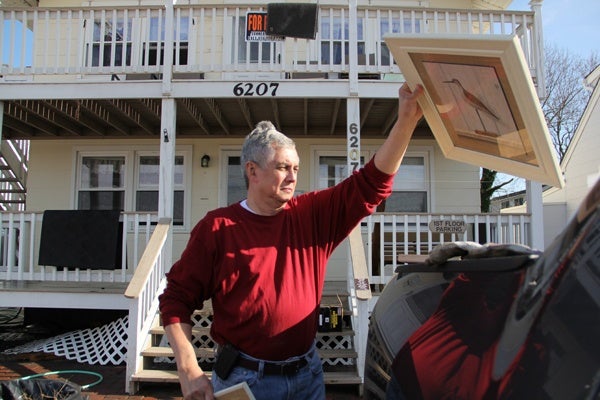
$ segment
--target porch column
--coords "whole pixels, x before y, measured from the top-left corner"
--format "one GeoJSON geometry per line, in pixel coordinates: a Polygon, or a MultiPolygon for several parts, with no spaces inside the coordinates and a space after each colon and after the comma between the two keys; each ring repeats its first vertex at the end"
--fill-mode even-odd
{"type": "MultiPolygon", "coordinates": [[[[161,121],[160,144],[160,158],[158,205],[158,218],[167,217],[173,219],[174,187],[174,167],[176,136],[176,106],[175,99],[171,98],[162,98],[161,121]]],[[[172,251],[171,247],[172,235],[170,232],[164,247],[165,251],[165,264],[169,269],[172,264],[172,251]]]]}
{"type": "Polygon", "coordinates": [[[540,183],[527,180],[526,183],[526,196],[527,212],[531,214],[530,233],[530,242],[529,244],[533,249],[544,250],[544,225],[543,212],[542,189],[542,184],[540,183]]]}
{"type": "MultiPolygon", "coordinates": [[[[347,99],[347,163],[349,175],[361,166],[360,157],[360,129],[361,125],[358,77],[357,64],[358,66],[357,0],[348,0],[349,18],[349,95],[347,99]]],[[[356,290],[354,284],[353,259],[350,253],[349,245],[347,275],[349,279],[348,285],[356,306],[353,322],[355,333],[355,346],[357,353],[357,372],[364,384],[364,372],[366,357],[366,351],[368,335],[369,311],[369,300],[359,300],[356,295],[356,290]]]]}
{"type": "MultiPolygon", "coordinates": [[[[366,351],[368,336],[369,310],[369,301],[357,299],[354,283],[354,275],[352,263],[354,262],[349,249],[348,254],[348,265],[347,272],[349,289],[353,299],[356,299],[356,306],[355,315],[353,315],[353,322],[355,333],[355,346],[358,354],[357,363],[358,374],[364,384],[364,370],[366,358],[366,351]]],[[[353,97],[352,93],[347,100],[347,166],[348,174],[350,174],[361,166],[360,159],[360,102],[356,93],[353,97]]],[[[357,25],[349,25],[352,27],[357,25]]]]}

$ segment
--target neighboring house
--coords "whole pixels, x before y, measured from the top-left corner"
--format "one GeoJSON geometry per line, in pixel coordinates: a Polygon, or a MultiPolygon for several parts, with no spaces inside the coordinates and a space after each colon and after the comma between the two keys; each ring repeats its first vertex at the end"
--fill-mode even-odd
{"type": "Polygon", "coordinates": [[[521,206],[525,204],[527,194],[525,190],[521,190],[516,192],[510,193],[492,198],[490,202],[490,213],[496,213],[501,212],[501,210],[517,206],[521,206]]]}
{"type": "MultiPolygon", "coordinates": [[[[257,42],[245,40],[249,19],[265,14],[265,3],[237,5],[231,1],[204,6],[200,3],[87,1],[74,7],[69,1],[40,0],[39,5],[18,4],[12,10],[4,0],[0,12],[0,27],[8,39],[0,43],[9,54],[0,69],[0,123],[3,141],[29,140],[25,212],[2,213],[1,304],[12,306],[127,310],[129,317],[126,347],[127,391],[136,391],[135,381],[174,379],[142,376],[142,354],[156,311],[156,294],[162,290],[164,274],[182,252],[194,224],[210,210],[242,199],[245,191],[238,158],[243,139],[259,121],[267,119],[296,141],[302,165],[297,188],[299,193],[330,186],[370,159],[393,125],[397,111],[397,94],[403,78],[382,38],[385,33],[518,34],[535,82],[541,81],[540,1],[532,1],[533,11],[504,11],[510,0],[442,0],[421,1],[319,2],[314,27],[297,27],[305,37],[257,42]],[[61,211],[120,210],[117,261],[112,268],[81,266],[65,268],[39,262],[44,227],[43,211],[61,211]]],[[[382,285],[391,279],[400,254],[427,254],[436,244],[454,240],[468,240],[529,243],[530,216],[480,215],[478,167],[445,158],[424,120],[417,128],[395,181],[392,196],[361,227],[367,274],[372,285],[382,285]],[[435,221],[458,220],[461,230],[437,230],[435,221]]],[[[350,258],[346,242],[333,255],[326,280],[330,283],[340,282],[356,302],[356,258],[350,258]]],[[[363,363],[370,302],[363,302],[351,309],[356,337],[348,335],[357,355],[345,357],[348,364],[363,363]]],[[[363,368],[358,368],[358,379],[340,383],[361,383],[363,368]]]]}
{"type": "MultiPolygon", "coordinates": [[[[561,163],[561,169],[564,175],[565,185],[562,189],[550,188],[543,192],[544,242],[547,247],[557,235],[563,230],[566,223],[571,218],[586,195],[600,177],[600,131],[600,89],[598,84],[600,79],[600,64],[586,77],[583,83],[592,93],[575,132],[561,163]]],[[[515,213],[524,212],[525,206],[503,209],[502,212],[515,213]]]]}

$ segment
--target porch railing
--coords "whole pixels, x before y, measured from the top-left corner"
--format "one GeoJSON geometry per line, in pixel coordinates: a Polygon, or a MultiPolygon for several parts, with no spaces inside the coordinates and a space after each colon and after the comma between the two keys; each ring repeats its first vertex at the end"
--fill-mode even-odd
{"type": "Polygon", "coordinates": [[[1,81],[40,81],[52,75],[70,76],[75,80],[96,79],[101,75],[108,79],[161,79],[165,48],[164,33],[167,27],[173,28],[173,76],[202,79],[239,79],[239,73],[258,72],[283,79],[299,73],[341,73],[340,78],[353,67],[360,73],[376,74],[379,80],[386,74],[400,72],[382,38],[386,33],[424,33],[478,35],[515,35],[519,37],[534,80],[541,69],[541,30],[534,11],[509,11],[360,6],[356,10],[357,20],[356,27],[349,22],[350,10],[347,6],[321,4],[318,9],[317,33],[314,40],[288,37],[281,41],[259,42],[245,42],[246,16],[247,12],[266,12],[265,8],[257,5],[174,5],[173,21],[167,21],[164,7],[115,7],[0,9],[0,30],[5,36],[0,42],[0,53],[3,57],[0,69],[1,81]],[[349,49],[357,48],[358,61],[356,66],[349,65],[349,49]],[[356,29],[356,35],[349,34],[356,29]]]}
{"type": "Polygon", "coordinates": [[[501,244],[512,243],[530,246],[530,228],[531,216],[527,214],[422,214],[416,213],[405,214],[385,213],[374,213],[362,222],[362,231],[371,284],[385,284],[391,279],[396,269],[400,264],[399,255],[428,255],[436,245],[456,241],[472,241],[480,243],[494,243],[501,244]]]}
{"type": "Polygon", "coordinates": [[[74,268],[59,268],[55,266],[38,265],[41,232],[43,212],[1,212],[0,217],[0,280],[33,281],[98,282],[129,282],[134,272],[134,268],[128,267],[137,265],[154,229],[157,219],[156,213],[141,213],[125,212],[121,214],[120,220],[122,224],[121,263],[111,270],[104,269],[74,268]]]}

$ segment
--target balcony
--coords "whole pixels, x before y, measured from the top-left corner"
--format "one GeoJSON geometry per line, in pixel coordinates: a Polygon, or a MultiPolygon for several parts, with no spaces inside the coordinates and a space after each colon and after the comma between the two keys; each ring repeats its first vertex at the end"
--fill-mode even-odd
{"type": "Polygon", "coordinates": [[[4,59],[0,68],[0,82],[86,81],[91,80],[160,79],[164,72],[165,51],[173,54],[171,60],[173,78],[217,80],[238,79],[248,73],[262,73],[281,79],[300,77],[346,78],[351,71],[367,79],[393,79],[399,72],[382,38],[386,33],[423,33],[475,35],[517,35],[520,39],[534,82],[541,68],[539,41],[541,27],[536,25],[535,12],[386,7],[359,7],[355,11],[346,7],[321,5],[318,11],[318,26],[315,40],[285,37],[282,41],[260,42],[245,42],[246,13],[267,11],[262,7],[220,5],[208,6],[174,6],[172,22],[163,7],[64,8],[0,8],[0,28],[7,36],[0,44],[4,59]],[[174,29],[172,46],[165,42],[166,26],[174,29]],[[350,50],[357,48],[357,65],[350,64],[350,50]]]}

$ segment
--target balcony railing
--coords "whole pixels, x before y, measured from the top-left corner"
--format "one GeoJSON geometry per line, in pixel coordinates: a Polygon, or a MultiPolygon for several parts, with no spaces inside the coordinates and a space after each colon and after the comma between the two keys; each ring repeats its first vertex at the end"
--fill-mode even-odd
{"type": "Polygon", "coordinates": [[[71,76],[75,80],[104,76],[110,79],[161,78],[165,54],[165,31],[171,26],[173,30],[172,74],[174,78],[180,77],[204,79],[235,79],[238,73],[258,72],[285,79],[299,73],[339,74],[341,78],[353,68],[359,73],[379,75],[400,73],[382,38],[386,33],[416,33],[496,35],[518,35],[534,80],[542,62],[539,56],[540,30],[533,11],[507,11],[382,7],[359,7],[356,11],[356,25],[350,22],[350,9],[346,7],[321,5],[318,10],[318,26],[315,40],[286,37],[283,41],[247,42],[245,38],[246,13],[267,11],[262,7],[221,5],[207,6],[174,6],[173,21],[167,21],[164,7],[67,8],[0,9],[0,30],[5,35],[0,42],[0,53],[3,57],[0,73],[3,81],[51,80],[50,76],[71,76]],[[349,50],[357,48],[358,60],[356,65],[349,65],[349,50]]]}

